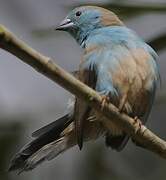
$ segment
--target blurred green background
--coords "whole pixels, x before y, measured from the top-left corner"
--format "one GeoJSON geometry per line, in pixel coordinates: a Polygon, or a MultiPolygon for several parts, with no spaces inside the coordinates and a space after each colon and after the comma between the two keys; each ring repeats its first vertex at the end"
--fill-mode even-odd
{"type": "MultiPolygon", "coordinates": [[[[76,147],[59,156],[54,160],[48,163],[43,164],[36,169],[28,173],[24,173],[19,176],[15,173],[7,173],[7,169],[11,158],[23,145],[29,141],[32,132],[42,126],[54,120],[61,115],[65,113],[66,106],[68,99],[71,95],[63,89],[18,60],[17,58],[1,50],[0,51],[0,114],[0,180],[36,180],[40,179],[45,180],[51,179],[62,180],[94,180],[157,180],[166,180],[166,162],[155,155],[130,143],[128,144],[123,152],[118,153],[106,148],[102,138],[95,142],[90,142],[86,144],[81,152],[76,147]]],[[[162,138],[166,139],[166,75],[165,71],[166,67],[166,0],[136,0],[88,1],[60,0],[62,1],[50,0],[0,0],[0,23],[5,25],[19,37],[25,41],[31,46],[44,54],[53,58],[60,65],[64,68],[69,71],[76,69],[80,60],[81,51],[77,44],[67,33],[55,32],[52,30],[66,15],[72,8],[81,4],[90,4],[103,6],[117,13],[128,26],[133,29],[148,42],[153,46],[160,56],[158,62],[160,69],[162,81],[162,86],[158,91],[157,97],[151,114],[148,121],[147,126],[162,138]]]]}

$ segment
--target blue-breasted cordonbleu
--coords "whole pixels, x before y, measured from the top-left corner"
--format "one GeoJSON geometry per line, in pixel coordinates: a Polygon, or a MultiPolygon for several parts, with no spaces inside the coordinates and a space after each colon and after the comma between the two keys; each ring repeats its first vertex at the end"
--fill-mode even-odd
{"type": "MultiPolygon", "coordinates": [[[[110,101],[122,111],[133,117],[139,117],[144,122],[146,121],[152,105],[155,94],[156,86],[159,76],[158,69],[155,60],[157,56],[153,49],[149,46],[134,32],[126,27],[115,14],[107,10],[98,7],[88,6],[84,6],[73,10],[65,19],[57,29],[68,31],[77,41],[84,50],[84,55],[81,62],[79,71],[79,79],[100,93],[100,94],[108,96],[110,101]]],[[[83,101],[76,98],[74,119],[75,121],[76,134],[80,148],[82,147],[83,127],[86,120],[89,116],[91,112],[91,108],[87,104],[82,102],[83,101]]],[[[128,139],[128,136],[113,124],[111,124],[111,130],[106,133],[106,144],[112,146],[120,150],[126,143],[128,139]]],[[[103,126],[110,126],[100,116],[103,126]]]]}
{"type": "MultiPolygon", "coordinates": [[[[98,92],[109,101],[119,108],[119,111],[125,113],[134,118],[138,117],[144,123],[146,122],[153,103],[159,78],[159,73],[156,61],[158,57],[154,50],[147,44],[133,31],[125,26],[121,20],[112,12],[103,8],[92,6],[83,6],[77,8],[70,12],[62,22],[56,29],[69,32],[76,40],[83,50],[84,53],[80,63],[79,69],[76,74],[77,78],[98,92]]],[[[74,104],[72,109],[69,113],[52,123],[34,132],[33,135],[36,139],[22,149],[12,161],[10,169],[13,170],[17,169],[26,170],[32,169],[42,161],[52,159],[60,153],[77,144],[82,148],[83,141],[95,139],[102,135],[105,136],[106,145],[111,147],[119,151],[123,149],[129,138],[127,134],[122,129],[118,128],[115,124],[99,114],[79,98],[75,98],[74,104]]]]}

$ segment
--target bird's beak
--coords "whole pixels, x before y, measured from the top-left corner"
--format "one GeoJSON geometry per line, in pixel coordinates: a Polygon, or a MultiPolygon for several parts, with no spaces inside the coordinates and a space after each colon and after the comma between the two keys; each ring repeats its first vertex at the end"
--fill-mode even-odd
{"type": "Polygon", "coordinates": [[[74,24],[71,20],[67,18],[68,19],[64,19],[60,24],[61,25],[59,25],[54,29],[56,30],[60,30],[64,31],[74,26],[74,24]]]}

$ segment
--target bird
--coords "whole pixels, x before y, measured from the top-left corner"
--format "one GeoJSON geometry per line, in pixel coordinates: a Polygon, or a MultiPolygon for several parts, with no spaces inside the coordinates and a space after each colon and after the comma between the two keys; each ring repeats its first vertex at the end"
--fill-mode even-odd
{"type": "MultiPolygon", "coordinates": [[[[157,62],[158,56],[156,52],[140,37],[138,36],[136,32],[125,26],[125,25],[114,12],[101,7],[93,6],[81,6],[72,10],[60,24],[56,29],[56,30],[68,32],[77,42],[79,46],[83,49],[83,53],[78,70],[73,73],[76,78],[99,93],[102,97],[103,101],[101,108],[105,103],[110,102],[119,109],[119,113],[124,113],[133,118],[141,120],[140,124],[145,124],[151,111],[158,85],[160,81],[160,76],[157,62]]],[[[122,151],[130,138],[128,134],[111,121],[98,112],[80,98],[74,97],[71,103],[69,112],[55,121],[41,128],[33,133],[32,135],[35,139],[21,149],[11,161],[9,171],[16,170],[20,172],[31,170],[46,160],[50,160],[76,145],[78,145],[81,151],[84,142],[95,140],[102,136],[104,137],[106,146],[118,151],[122,151]]]]}

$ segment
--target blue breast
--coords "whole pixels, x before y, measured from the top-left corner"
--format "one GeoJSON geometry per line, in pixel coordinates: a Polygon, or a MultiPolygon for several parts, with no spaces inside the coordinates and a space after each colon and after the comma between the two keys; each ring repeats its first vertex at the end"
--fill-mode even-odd
{"type": "Polygon", "coordinates": [[[146,51],[151,55],[151,62],[150,66],[155,69],[157,75],[158,73],[158,69],[155,60],[157,57],[157,55],[154,50],[143,41],[136,33],[129,29],[123,26],[114,26],[110,27],[105,27],[98,29],[94,30],[89,36],[84,43],[85,43],[85,48],[87,49],[91,47],[96,47],[94,50],[89,52],[85,54],[85,61],[83,64],[84,68],[87,69],[95,68],[98,77],[97,79],[96,90],[102,93],[106,94],[110,91],[116,95],[118,94],[118,93],[115,87],[113,86],[111,74],[110,72],[117,71],[119,66],[118,66],[121,62],[126,60],[127,59],[121,57],[124,57],[131,52],[129,51],[135,49],[139,48],[143,48],[146,51]]]}

